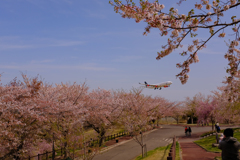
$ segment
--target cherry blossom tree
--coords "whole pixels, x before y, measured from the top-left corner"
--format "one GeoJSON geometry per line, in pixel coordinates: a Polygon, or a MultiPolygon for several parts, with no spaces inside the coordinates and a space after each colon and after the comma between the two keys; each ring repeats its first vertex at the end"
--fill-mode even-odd
{"type": "Polygon", "coordinates": [[[85,105],[85,109],[86,109],[84,113],[86,117],[85,121],[88,126],[95,130],[98,135],[99,142],[99,146],[102,146],[103,142],[103,138],[104,139],[108,129],[112,128],[117,121],[117,120],[119,116],[122,112],[122,101],[118,94],[110,91],[109,90],[99,89],[101,88],[94,90],[88,94],[88,97],[87,102],[85,105]]]}
{"type": "MultiPolygon", "coordinates": [[[[131,133],[131,135],[136,142],[141,146],[142,150],[142,156],[144,156],[144,148],[145,144],[144,141],[143,132],[151,127],[148,122],[153,119],[153,118],[150,112],[155,109],[150,105],[151,103],[151,98],[150,96],[146,96],[142,94],[142,89],[138,89],[134,88],[128,93],[123,93],[125,94],[124,99],[124,113],[121,118],[122,123],[127,131],[131,133]]],[[[154,107],[156,107],[155,104],[154,107]]]]}
{"type": "Polygon", "coordinates": [[[170,112],[173,105],[173,103],[161,97],[156,97],[152,99],[151,110],[149,110],[152,117],[153,118],[152,121],[157,121],[157,126],[159,126],[159,121],[160,119],[165,117],[168,116],[169,111],[170,112]]]}
{"type": "Polygon", "coordinates": [[[37,139],[39,139],[38,135],[40,132],[44,121],[48,120],[43,113],[44,111],[39,104],[38,94],[42,86],[42,81],[37,79],[38,77],[30,79],[23,75],[23,82],[18,81],[15,79],[6,86],[0,86],[0,132],[0,159],[2,160],[10,158],[20,159],[21,156],[26,152],[28,147],[35,143],[37,139]]]}
{"type": "MultiPolygon", "coordinates": [[[[230,102],[229,99],[232,95],[231,91],[230,93],[229,90],[229,85],[226,86],[218,87],[218,90],[212,91],[214,97],[217,101],[219,108],[219,112],[220,116],[218,117],[218,121],[225,123],[235,122],[235,123],[239,122],[239,110],[240,108],[239,103],[239,99],[235,99],[233,102],[233,98],[230,102]],[[231,94],[230,96],[228,95],[231,94]],[[227,89],[227,93],[226,91],[227,89]]],[[[239,91],[235,93],[234,97],[239,97],[239,91]]],[[[234,88],[237,89],[237,88],[238,87],[234,88]]]]}
{"type": "MultiPolygon", "coordinates": [[[[88,88],[84,82],[82,85],[75,84],[55,84],[55,86],[44,84],[36,78],[30,79],[23,75],[24,82],[20,82],[15,79],[6,86],[1,86],[0,89],[1,98],[0,103],[1,110],[0,119],[1,126],[0,133],[2,138],[0,140],[1,141],[0,148],[1,151],[0,158],[4,159],[8,157],[12,157],[18,159],[28,153],[30,156],[34,151],[34,154],[37,150],[40,155],[44,151],[50,151],[49,145],[54,141],[58,141],[58,145],[64,148],[65,156],[70,155],[70,151],[75,148],[73,144],[80,135],[76,133],[76,128],[81,128],[82,124],[84,121],[84,110],[85,98],[87,94],[88,88]]],[[[80,140],[75,145],[83,143],[80,140]]]]}
{"type": "Polygon", "coordinates": [[[198,118],[198,122],[209,123],[209,120],[212,124],[212,130],[214,130],[214,124],[220,116],[219,113],[219,105],[217,99],[211,96],[209,96],[205,99],[201,99],[203,100],[201,101],[196,109],[196,114],[198,118]]]}
{"type": "Polygon", "coordinates": [[[202,122],[206,123],[211,122],[212,124],[212,129],[214,129],[213,125],[215,122],[228,123],[235,123],[239,121],[239,109],[238,102],[236,101],[229,102],[229,92],[225,92],[227,87],[228,89],[229,85],[226,86],[218,87],[218,90],[212,91],[213,95],[208,95],[207,98],[203,97],[202,97],[198,100],[198,104],[196,107],[196,115],[198,118],[198,122],[202,122]]]}
{"type": "Polygon", "coordinates": [[[177,103],[173,103],[173,105],[169,111],[170,111],[169,116],[170,116],[174,119],[176,120],[177,124],[179,124],[179,121],[181,117],[185,114],[185,107],[182,106],[182,102],[175,102],[177,103]]]}
{"type": "Polygon", "coordinates": [[[191,98],[187,97],[185,101],[184,102],[185,108],[186,106],[185,113],[187,117],[190,117],[192,125],[193,123],[194,116],[196,119],[196,109],[199,105],[199,101],[200,103],[204,97],[201,93],[199,93],[197,94],[191,98]]]}
{"type": "MultiPolygon", "coordinates": [[[[232,28],[231,39],[228,45],[228,50],[224,57],[229,60],[229,67],[226,71],[230,74],[227,78],[227,83],[231,83],[235,76],[239,74],[238,67],[240,63],[240,51],[238,47],[240,39],[239,35],[240,21],[237,16],[238,12],[237,8],[240,4],[240,2],[236,0],[196,0],[195,6],[190,7],[187,13],[182,14],[178,12],[177,8],[172,7],[166,10],[164,4],[160,4],[158,0],[151,2],[147,0],[139,0],[139,5],[132,0],[126,0],[125,2],[118,0],[114,0],[114,2],[110,1],[109,3],[114,6],[114,10],[124,18],[129,18],[134,19],[138,23],[142,21],[146,22],[147,26],[145,29],[144,35],[148,34],[153,27],[159,29],[161,36],[166,36],[170,34],[165,45],[162,46],[162,50],[158,53],[156,59],[159,60],[175,51],[183,46],[185,39],[189,37],[194,38],[192,44],[188,44],[187,49],[180,52],[180,56],[189,56],[183,63],[179,63],[175,66],[183,70],[178,74],[176,75],[180,80],[182,84],[185,84],[189,78],[190,64],[199,62],[198,52],[207,46],[205,45],[214,37],[222,38],[226,36],[226,32],[227,28],[232,28]],[[210,33],[204,41],[197,37],[200,30],[210,33]]],[[[184,5],[186,0],[180,0],[178,4],[180,5],[184,5]]]]}
{"type": "MultiPolygon", "coordinates": [[[[233,103],[240,102],[240,70],[238,70],[237,75],[233,76],[233,75],[227,78],[227,81],[223,81],[224,84],[228,84],[226,86],[222,87],[222,90],[226,93],[222,93],[223,95],[227,95],[228,99],[228,101],[233,103]],[[231,83],[228,83],[228,80],[231,80],[231,83]]],[[[239,55],[238,57],[240,57],[239,55]]]]}
{"type": "MultiPolygon", "coordinates": [[[[78,128],[82,128],[82,124],[84,121],[84,109],[85,99],[87,95],[88,88],[85,83],[81,85],[75,83],[71,84],[66,83],[66,84],[60,83],[62,84],[55,84],[55,86],[48,85],[44,85],[39,95],[40,100],[39,105],[43,108],[49,108],[45,111],[45,115],[47,115],[49,120],[48,119],[49,127],[44,131],[48,133],[54,134],[54,140],[60,140],[62,144],[64,151],[65,159],[70,153],[70,151],[74,145],[69,145],[76,141],[76,139],[79,134],[76,135],[76,125],[78,128]]],[[[82,142],[77,142],[80,143],[82,142]]]]}

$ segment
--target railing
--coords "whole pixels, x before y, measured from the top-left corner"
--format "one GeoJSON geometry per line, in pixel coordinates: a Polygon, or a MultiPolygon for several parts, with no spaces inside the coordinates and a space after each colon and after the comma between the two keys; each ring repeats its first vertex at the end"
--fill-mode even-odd
{"type": "MultiPolygon", "coordinates": [[[[51,152],[45,152],[47,153],[40,154],[33,156],[29,156],[25,158],[20,158],[23,160],[34,160],[32,159],[37,160],[35,159],[40,160],[53,160],[55,159],[53,155],[53,151],[49,151],[51,152]]],[[[117,138],[120,137],[132,134],[129,132],[123,131],[125,132],[119,132],[121,133],[114,134],[107,136],[106,135],[103,139],[106,141],[109,141],[117,138]]],[[[99,143],[99,139],[92,139],[94,140],[90,140],[84,143],[83,142],[83,146],[87,147],[91,147],[98,143],[99,143]]],[[[63,156],[63,148],[55,150],[54,149],[55,155],[54,153],[55,157],[58,156],[63,156]]],[[[84,149],[84,147],[80,146],[79,146],[78,150],[84,149]]]]}
{"type": "MultiPolygon", "coordinates": [[[[29,156],[25,158],[21,158],[21,160],[54,160],[55,158],[55,157],[59,156],[63,156],[63,148],[59,149],[52,151],[41,154],[40,154],[33,156],[29,156]],[[52,153],[55,152],[55,154],[52,153]]],[[[114,134],[107,136],[104,137],[105,142],[108,141],[124,136],[129,135],[131,136],[131,132],[127,132],[125,131],[123,132],[119,132],[121,133],[114,134]]],[[[99,143],[99,139],[94,139],[96,140],[92,139],[94,140],[90,140],[84,143],[83,142],[83,146],[79,145],[79,148],[75,150],[81,150],[85,148],[83,147],[90,147],[94,146],[94,145],[99,143]]],[[[144,130],[144,132],[147,131],[149,130],[144,130]]],[[[145,151],[147,150],[145,146],[145,151]]]]}
{"type": "MultiPolygon", "coordinates": [[[[54,158],[53,154],[53,151],[47,151],[46,153],[40,154],[33,156],[29,156],[26,158],[20,158],[23,160],[33,160],[31,159],[37,160],[35,159],[40,160],[49,160],[54,159],[53,156],[54,158]]],[[[54,150],[55,154],[54,155],[57,156],[62,156],[63,154],[63,149],[61,148],[62,149],[54,150]]]]}
{"type": "Polygon", "coordinates": [[[168,155],[167,160],[175,160],[176,152],[176,136],[174,136],[173,141],[173,142],[170,149],[169,156],[168,155]]]}

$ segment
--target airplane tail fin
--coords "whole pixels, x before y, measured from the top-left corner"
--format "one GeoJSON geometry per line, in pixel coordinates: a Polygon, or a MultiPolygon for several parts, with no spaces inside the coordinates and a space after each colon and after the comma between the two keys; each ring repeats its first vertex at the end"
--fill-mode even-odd
{"type": "Polygon", "coordinates": [[[148,83],[146,81],[144,82],[146,87],[147,87],[148,83]]]}

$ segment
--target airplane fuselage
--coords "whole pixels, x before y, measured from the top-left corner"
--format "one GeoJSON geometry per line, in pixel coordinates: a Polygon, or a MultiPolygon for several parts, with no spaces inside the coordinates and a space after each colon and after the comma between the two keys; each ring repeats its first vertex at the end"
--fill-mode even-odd
{"type": "Polygon", "coordinates": [[[145,85],[146,88],[153,89],[160,89],[160,91],[162,87],[166,88],[171,86],[170,85],[173,83],[171,81],[167,81],[165,82],[153,84],[148,84],[146,81],[145,84],[141,84],[140,82],[141,85],[145,85]]]}

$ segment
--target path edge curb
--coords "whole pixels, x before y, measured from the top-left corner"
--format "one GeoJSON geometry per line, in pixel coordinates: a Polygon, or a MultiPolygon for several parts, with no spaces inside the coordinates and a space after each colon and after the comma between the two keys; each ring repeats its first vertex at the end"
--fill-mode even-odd
{"type": "Polygon", "coordinates": [[[213,151],[215,152],[212,151],[209,151],[205,148],[196,143],[195,142],[194,140],[193,143],[194,143],[206,151],[212,153],[222,153],[220,152],[213,151]]]}
{"type": "MultiPolygon", "coordinates": [[[[108,147],[102,149],[98,154],[100,154],[107,151],[120,145],[124,144],[133,140],[133,138],[131,138],[131,139],[118,143],[108,147]]],[[[143,135],[146,135],[159,129],[153,129],[153,130],[143,133],[143,135]]],[[[160,128],[162,128],[161,126],[160,128]]]]}

